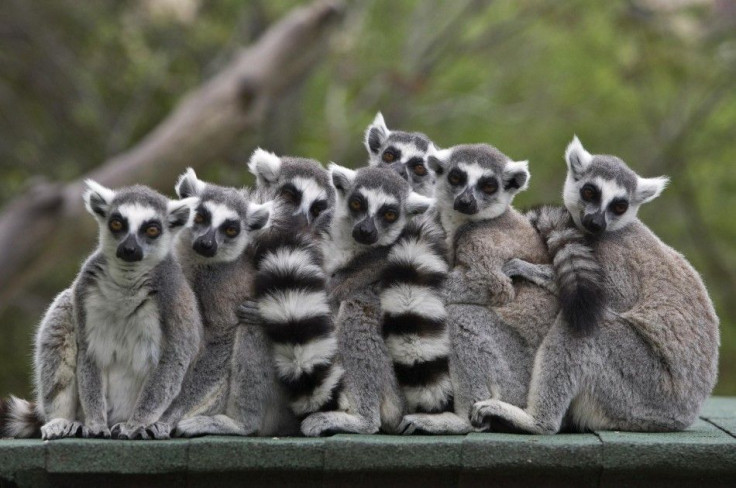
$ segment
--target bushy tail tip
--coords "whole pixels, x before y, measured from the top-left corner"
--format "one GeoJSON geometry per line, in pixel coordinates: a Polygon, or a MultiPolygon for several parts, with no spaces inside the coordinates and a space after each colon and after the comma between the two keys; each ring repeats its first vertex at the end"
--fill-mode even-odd
{"type": "Polygon", "coordinates": [[[0,400],[0,436],[4,437],[23,438],[39,438],[41,435],[40,429],[43,424],[43,420],[38,413],[34,403],[12,396],[6,400],[0,400]]]}

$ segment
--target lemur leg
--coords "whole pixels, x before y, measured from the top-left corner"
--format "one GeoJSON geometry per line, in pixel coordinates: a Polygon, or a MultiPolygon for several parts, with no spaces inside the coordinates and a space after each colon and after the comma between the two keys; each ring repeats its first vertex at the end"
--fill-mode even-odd
{"type": "Polygon", "coordinates": [[[519,405],[525,405],[527,388],[531,371],[522,366],[526,363],[531,363],[523,340],[512,330],[504,326],[494,312],[485,307],[466,305],[447,305],[448,323],[452,343],[450,367],[453,382],[455,411],[461,418],[469,418],[472,407],[475,402],[492,398],[501,399],[519,405]]]}
{"type": "Polygon", "coordinates": [[[243,436],[252,434],[253,432],[248,432],[242,424],[231,418],[222,414],[211,416],[195,416],[184,419],[178,423],[174,431],[174,436],[181,437],[194,437],[206,435],[236,435],[243,436]]]}
{"type": "Polygon", "coordinates": [[[472,408],[471,421],[475,427],[490,427],[491,430],[507,429],[534,434],[551,434],[559,431],[564,417],[572,401],[579,393],[587,358],[593,356],[586,350],[594,346],[594,339],[579,338],[571,336],[566,323],[558,317],[555,324],[548,334],[536,355],[529,391],[527,408],[523,409],[509,403],[494,399],[477,402],[472,408]]]}
{"type": "Polygon", "coordinates": [[[545,289],[554,295],[558,293],[553,266],[549,264],[533,264],[518,258],[513,258],[504,264],[502,269],[505,274],[511,278],[516,277],[525,279],[545,289]]]}
{"type": "Polygon", "coordinates": [[[278,386],[268,338],[263,328],[256,324],[247,323],[239,325],[236,333],[233,352],[230,366],[231,370],[230,391],[227,402],[226,413],[237,421],[243,435],[263,434],[264,422],[269,415],[269,411],[280,410],[279,406],[275,405],[278,386]]]}
{"type": "Polygon", "coordinates": [[[442,412],[444,413],[431,414],[423,413],[409,414],[403,417],[399,430],[402,434],[424,434],[447,435],[455,435],[466,434],[475,430],[470,423],[467,417],[463,418],[452,412],[442,412]]]}
{"type": "Polygon", "coordinates": [[[34,356],[35,381],[37,392],[37,408],[47,422],[40,428],[43,440],[49,440],[67,437],[82,436],[84,432],[83,425],[77,415],[79,405],[76,380],[77,348],[76,330],[73,313],[71,290],[66,290],[57,296],[43,320],[36,337],[34,356]]]}

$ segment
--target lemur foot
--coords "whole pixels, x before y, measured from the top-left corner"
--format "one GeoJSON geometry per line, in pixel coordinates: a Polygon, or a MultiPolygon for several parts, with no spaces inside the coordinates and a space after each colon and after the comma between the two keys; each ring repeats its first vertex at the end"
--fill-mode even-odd
{"type": "Polygon", "coordinates": [[[111,430],[112,435],[117,439],[126,440],[161,440],[170,438],[170,424],[163,422],[155,422],[149,425],[127,422],[125,423],[119,423],[113,426],[111,430]]]}
{"type": "Polygon", "coordinates": [[[87,423],[84,426],[81,436],[85,438],[100,438],[107,439],[111,438],[111,431],[106,424],[87,423]]]}
{"type": "Polygon", "coordinates": [[[44,440],[52,440],[70,437],[84,437],[85,426],[82,423],[61,418],[54,418],[41,427],[41,438],[44,440]]]}
{"type": "Polygon", "coordinates": [[[422,413],[404,415],[397,431],[404,435],[429,434],[448,435],[455,435],[466,434],[474,430],[467,419],[463,419],[451,412],[436,414],[426,414],[422,413]]]}

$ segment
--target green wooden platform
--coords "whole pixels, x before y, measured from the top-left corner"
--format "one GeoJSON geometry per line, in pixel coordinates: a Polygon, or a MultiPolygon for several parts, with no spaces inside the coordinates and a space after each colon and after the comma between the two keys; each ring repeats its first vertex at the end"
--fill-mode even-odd
{"type": "Polygon", "coordinates": [[[0,486],[136,486],[200,486],[215,487],[238,486],[381,486],[462,487],[485,486],[736,486],[736,398],[715,397],[709,401],[699,421],[685,432],[662,434],[606,432],[549,436],[528,436],[505,434],[472,434],[465,436],[369,436],[339,435],[324,439],[207,437],[190,440],[151,441],[67,440],[48,442],[33,440],[0,440],[0,486]]]}

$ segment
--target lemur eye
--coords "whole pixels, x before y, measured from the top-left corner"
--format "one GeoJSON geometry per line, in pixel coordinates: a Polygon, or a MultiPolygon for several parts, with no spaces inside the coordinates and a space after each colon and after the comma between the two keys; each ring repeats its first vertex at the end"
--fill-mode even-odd
{"type": "Polygon", "coordinates": [[[623,214],[627,211],[629,206],[628,202],[620,201],[621,202],[616,202],[612,203],[611,208],[614,214],[618,215],[622,215],[623,214]]]}
{"type": "Polygon", "coordinates": [[[118,232],[122,230],[124,226],[124,225],[121,220],[117,219],[111,219],[109,223],[109,229],[114,232],[118,232]]]}
{"type": "Polygon", "coordinates": [[[389,151],[385,151],[382,156],[382,160],[385,162],[390,163],[396,160],[396,156],[393,152],[389,151]]]}
{"type": "Polygon", "coordinates": [[[418,164],[413,167],[413,169],[414,173],[419,176],[423,176],[427,174],[427,170],[425,166],[422,164],[418,164]]]}
{"type": "Polygon", "coordinates": [[[592,201],[595,197],[597,193],[594,187],[593,187],[589,185],[585,185],[581,190],[580,194],[581,194],[582,199],[587,202],[592,201]]]}
{"type": "Polygon", "coordinates": [[[383,217],[387,222],[393,222],[397,219],[398,215],[398,213],[392,210],[388,210],[384,212],[383,217]]]}
{"type": "Polygon", "coordinates": [[[156,238],[161,234],[161,230],[159,226],[155,225],[150,225],[145,228],[145,234],[150,238],[156,238]]]}
{"type": "Polygon", "coordinates": [[[237,226],[231,225],[225,228],[225,234],[229,237],[235,237],[240,233],[240,229],[237,226]]]}
{"type": "Polygon", "coordinates": [[[355,199],[351,200],[350,199],[349,205],[352,210],[358,211],[362,209],[362,204],[359,200],[355,199]]]}
{"type": "Polygon", "coordinates": [[[318,202],[314,202],[310,208],[310,212],[312,216],[316,218],[318,216],[324,211],[326,207],[326,203],[322,201],[316,201],[318,202]]]}
{"type": "Polygon", "coordinates": [[[202,224],[205,220],[204,216],[200,213],[198,211],[195,215],[194,220],[194,222],[198,224],[202,224]]]}
{"type": "Polygon", "coordinates": [[[294,191],[294,190],[288,187],[285,187],[281,189],[280,196],[285,200],[290,203],[294,204],[298,203],[298,199],[297,195],[294,191]]]}
{"type": "Polygon", "coordinates": [[[460,176],[454,173],[450,173],[452,174],[448,175],[448,180],[452,185],[456,185],[459,184],[461,179],[460,176]]]}
{"type": "Polygon", "coordinates": [[[490,195],[496,192],[498,188],[496,182],[492,182],[491,181],[484,183],[481,187],[481,191],[482,191],[486,194],[490,195]]]}

